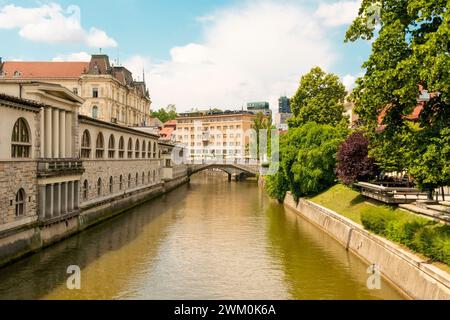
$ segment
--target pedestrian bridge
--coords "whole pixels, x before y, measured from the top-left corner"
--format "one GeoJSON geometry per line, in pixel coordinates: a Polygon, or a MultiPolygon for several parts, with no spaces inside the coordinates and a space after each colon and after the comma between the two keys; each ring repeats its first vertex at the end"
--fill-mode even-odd
{"type": "Polygon", "coordinates": [[[252,161],[237,160],[233,161],[225,161],[221,162],[217,161],[213,162],[208,162],[196,163],[188,164],[188,175],[190,176],[194,174],[205,170],[216,169],[223,171],[227,173],[230,181],[232,176],[235,176],[237,180],[241,180],[250,177],[254,177],[261,172],[261,167],[258,161],[252,161]]]}

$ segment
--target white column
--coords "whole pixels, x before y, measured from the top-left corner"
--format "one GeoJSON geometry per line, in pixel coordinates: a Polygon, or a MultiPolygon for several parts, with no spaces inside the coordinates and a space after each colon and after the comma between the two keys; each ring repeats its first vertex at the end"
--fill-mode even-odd
{"type": "Polygon", "coordinates": [[[60,112],[59,110],[59,158],[65,158],[66,156],[66,152],[65,148],[66,140],[65,133],[66,135],[66,120],[65,111],[61,110],[60,112]]]}
{"type": "Polygon", "coordinates": [[[40,111],[40,153],[39,157],[41,158],[45,158],[45,109],[43,106],[40,111]]]}
{"type": "Polygon", "coordinates": [[[46,106],[45,111],[45,158],[52,158],[52,126],[53,122],[52,121],[52,108],[46,106]]]}
{"type": "Polygon", "coordinates": [[[39,185],[39,218],[41,219],[45,218],[46,210],[46,187],[45,185],[41,185],[40,187],[39,185]]]}
{"type": "Polygon", "coordinates": [[[66,148],[65,146],[66,152],[66,157],[68,158],[72,158],[74,157],[73,153],[72,144],[73,133],[72,130],[73,126],[72,121],[73,121],[72,116],[72,112],[66,112],[65,115],[66,118],[65,123],[66,128],[65,132],[65,136],[66,140],[65,142],[66,148]]]}
{"type": "Polygon", "coordinates": [[[74,198],[73,194],[74,190],[74,182],[71,181],[67,183],[67,204],[68,202],[67,208],[68,212],[73,211],[74,209],[74,198]]]}
{"type": "Polygon", "coordinates": [[[54,108],[53,112],[52,121],[53,119],[52,142],[53,150],[52,155],[53,153],[53,158],[58,158],[59,156],[59,110],[54,108]]]}

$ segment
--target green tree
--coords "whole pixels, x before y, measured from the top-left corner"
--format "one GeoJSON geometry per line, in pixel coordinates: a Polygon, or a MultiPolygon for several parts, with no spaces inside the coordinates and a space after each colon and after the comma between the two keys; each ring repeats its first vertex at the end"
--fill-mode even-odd
{"type": "Polygon", "coordinates": [[[340,81],[339,77],[334,74],[327,74],[320,67],[315,67],[301,78],[300,85],[296,93],[291,100],[291,108],[294,116],[289,122],[289,127],[296,127],[309,122],[315,122],[319,124],[331,124],[336,125],[343,120],[344,104],[346,93],[345,87],[340,81]]]}
{"type": "Polygon", "coordinates": [[[385,0],[379,1],[363,0],[357,17],[347,32],[345,41],[354,41],[358,39],[373,40],[371,56],[363,65],[366,71],[365,75],[357,81],[357,86],[352,94],[356,109],[364,126],[368,129],[373,154],[382,169],[407,170],[414,178],[419,187],[430,191],[436,187],[450,184],[447,165],[450,161],[448,152],[442,150],[449,150],[449,141],[443,137],[450,126],[450,107],[449,103],[450,73],[449,39],[450,35],[450,2],[446,0],[385,0]],[[414,124],[408,117],[417,105],[420,92],[419,87],[432,93],[424,104],[418,120],[414,124]],[[381,28],[375,29],[372,24],[375,12],[381,28]],[[382,132],[379,132],[379,115],[384,112],[382,132]]]}
{"type": "Polygon", "coordinates": [[[176,119],[177,116],[176,107],[175,105],[169,105],[165,108],[160,108],[160,109],[156,111],[152,111],[151,115],[153,118],[157,118],[162,122],[164,123],[170,120],[172,120],[176,119]]]}
{"type": "MultiPolygon", "coordinates": [[[[272,127],[272,117],[270,116],[265,116],[262,112],[258,112],[255,117],[252,124],[253,128],[256,132],[257,148],[257,159],[259,160],[261,155],[260,154],[260,130],[267,130],[267,140],[269,148],[270,148],[270,140],[271,134],[270,130],[272,127]]],[[[267,151],[270,152],[270,150],[267,151]]]]}
{"type": "Polygon", "coordinates": [[[317,124],[312,121],[299,127],[290,129],[287,134],[283,135],[280,139],[280,171],[273,176],[269,176],[266,190],[271,196],[281,200],[284,196],[287,190],[290,190],[296,199],[302,196],[306,196],[318,193],[335,183],[336,178],[335,174],[336,158],[336,154],[340,143],[344,140],[348,133],[346,125],[317,124]]]}

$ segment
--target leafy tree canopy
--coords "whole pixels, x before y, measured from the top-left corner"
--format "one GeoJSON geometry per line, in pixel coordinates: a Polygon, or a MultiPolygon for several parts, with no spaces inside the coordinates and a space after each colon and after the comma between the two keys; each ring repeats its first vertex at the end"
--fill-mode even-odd
{"type": "Polygon", "coordinates": [[[449,149],[448,140],[443,137],[450,126],[450,55],[450,0],[383,0],[379,1],[363,0],[357,17],[346,33],[346,41],[355,41],[359,39],[374,40],[370,57],[363,65],[366,71],[365,75],[357,81],[357,86],[352,95],[361,121],[368,129],[373,154],[383,169],[407,170],[421,188],[431,188],[450,183],[449,177],[445,173],[446,164],[450,159],[448,153],[443,151],[449,149]],[[423,110],[414,124],[408,117],[417,106],[420,93],[419,87],[432,93],[423,106],[423,110]],[[384,112],[382,133],[379,129],[379,115],[384,112]],[[379,22],[378,29],[373,26],[374,20],[379,22]]]}
{"type": "Polygon", "coordinates": [[[160,108],[159,110],[151,112],[151,116],[154,118],[158,118],[160,121],[164,123],[170,120],[172,120],[176,119],[177,116],[176,107],[175,105],[169,105],[165,108],[160,108]]]}
{"type": "Polygon", "coordinates": [[[315,67],[308,73],[301,78],[300,85],[296,93],[291,100],[291,108],[294,116],[289,122],[289,127],[296,127],[309,122],[315,122],[319,124],[331,124],[336,125],[343,120],[344,104],[346,93],[344,85],[340,81],[339,77],[334,74],[327,74],[320,67],[315,67]]]}

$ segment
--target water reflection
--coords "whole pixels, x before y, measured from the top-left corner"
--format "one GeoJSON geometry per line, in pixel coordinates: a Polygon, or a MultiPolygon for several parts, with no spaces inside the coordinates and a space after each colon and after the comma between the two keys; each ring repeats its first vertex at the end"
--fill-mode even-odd
{"type": "Polygon", "coordinates": [[[229,183],[226,178],[213,172],[195,176],[189,185],[184,186],[166,196],[142,205],[127,213],[10,266],[0,270],[0,299],[19,299],[259,299],[392,299],[402,297],[386,283],[382,283],[382,290],[368,290],[365,286],[367,266],[358,259],[344,250],[337,242],[296,215],[268,199],[254,182],[229,183]],[[70,265],[79,265],[81,269],[81,290],[70,291],[66,287],[66,268],[70,265]]]}

